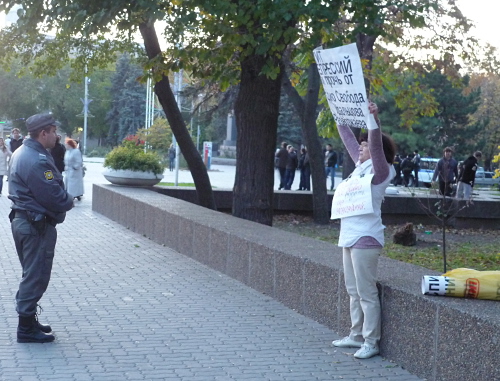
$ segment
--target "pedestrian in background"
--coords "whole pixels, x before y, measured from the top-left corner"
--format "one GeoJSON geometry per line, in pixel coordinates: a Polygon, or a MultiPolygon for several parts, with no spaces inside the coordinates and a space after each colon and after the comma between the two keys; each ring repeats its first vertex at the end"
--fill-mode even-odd
{"type": "Polygon", "coordinates": [[[60,173],[64,172],[65,165],[64,160],[66,150],[65,146],[61,141],[61,136],[59,135],[58,134],[55,146],[51,149],[50,148],[50,152],[54,160],[56,166],[60,173]]]}
{"type": "Polygon", "coordinates": [[[278,189],[280,190],[285,188],[286,183],[285,182],[285,178],[286,170],[288,159],[288,151],[287,149],[288,145],[285,141],[281,143],[281,148],[279,148],[275,154],[276,164],[276,166],[279,172],[280,178],[280,184],[278,189]]]}
{"type": "Polygon", "coordinates": [[[411,185],[410,178],[412,173],[414,169],[414,164],[412,158],[408,153],[406,157],[401,163],[401,171],[403,175],[403,182],[405,187],[409,187],[411,185]]]}
{"type": "Polygon", "coordinates": [[[419,176],[418,178],[420,167],[420,162],[421,158],[417,149],[416,151],[415,149],[413,158],[412,160],[414,168],[413,167],[414,175],[414,187],[419,187],[419,176]]]}
{"type": "Polygon", "coordinates": [[[83,172],[83,160],[81,152],[77,147],[77,143],[74,139],[66,138],[66,152],[64,157],[65,171],[64,182],[66,190],[74,199],[80,200],[84,193],[83,172]]]}
{"type": "Polygon", "coordinates": [[[168,152],[169,162],[169,170],[172,171],[174,170],[176,154],[176,149],[173,143],[172,143],[169,148],[168,152]]]}
{"type": "Polygon", "coordinates": [[[401,173],[401,158],[398,152],[395,156],[393,164],[394,169],[396,174],[393,180],[393,184],[396,186],[400,185],[402,184],[401,173]]]}
{"type": "Polygon", "coordinates": [[[290,145],[289,144],[287,148],[288,154],[285,176],[285,190],[291,190],[294,181],[295,173],[297,169],[298,165],[298,159],[297,154],[294,147],[290,145]]]}
{"type": "Polygon", "coordinates": [[[472,191],[474,184],[476,172],[478,167],[478,162],[482,159],[482,154],[480,151],[476,151],[473,155],[469,156],[460,166],[460,169],[458,179],[458,183],[456,197],[459,199],[465,198],[468,204],[470,203],[472,196],[472,191]]]}
{"type": "Polygon", "coordinates": [[[306,148],[305,147],[301,149],[301,155],[300,155],[298,167],[300,171],[300,177],[299,190],[310,190],[310,178],[311,172],[310,167],[309,156],[306,148]]]}
{"type": "Polygon", "coordinates": [[[47,150],[53,148],[57,139],[56,122],[51,114],[36,114],[27,119],[26,124],[30,137],[24,140],[23,145],[16,150],[12,156],[9,174],[9,198],[12,202],[12,210],[9,217],[17,253],[22,267],[22,278],[16,296],[16,308],[19,318],[17,333],[17,341],[21,343],[31,342],[38,343],[49,342],[55,339],[50,326],[41,324],[37,317],[37,305],[49,285],[57,236],[56,225],[63,222],[66,214],[73,206],[73,199],[65,190],[62,176],[55,166],[53,158],[47,150]]]}
{"type": "MultiPolygon", "coordinates": [[[[381,204],[385,195],[385,191],[395,174],[392,164],[395,156],[395,147],[391,138],[381,132],[377,106],[373,103],[369,104],[369,112],[373,114],[378,124],[369,129],[367,137],[362,136],[359,144],[350,128],[346,126],[338,125],[340,135],[352,159],[356,163],[356,167],[352,173],[344,182],[350,181],[351,178],[373,174],[370,186],[367,190],[370,194],[373,207],[373,212],[362,214],[347,215],[341,219],[341,225],[338,245],[343,248],[344,281],[350,298],[350,308],[351,324],[350,334],[342,339],[333,341],[333,345],[337,347],[352,347],[360,349],[354,354],[354,358],[365,359],[375,356],[379,353],[379,343],[381,336],[381,310],[376,279],[377,273],[378,260],[384,245],[384,228],[381,217],[381,204]]],[[[334,197],[346,197],[336,193],[334,197]]]]}
{"type": "Polygon", "coordinates": [[[11,152],[13,153],[23,144],[24,138],[20,135],[20,131],[18,128],[14,128],[13,130],[12,128],[12,135],[10,138],[9,143],[8,145],[11,152]]]}
{"type": "Polygon", "coordinates": [[[443,152],[444,152],[443,158],[440,159],[437,164],[432,178],[432,181],[434,184],[437,178],[439,182],[439,191],[441,195],[448,196],[452,196],[452,185],[458,177],[458,164],[456,160],[452,157],[452,147],[446,147],[443,152]]]}
{"type": "Polygon", "coordinates": [[[330,190],[334,190],[335,180],[335,169],[337,162],[337,154],[333,149],[332,145],[327,143],[326,147],[325,158],[325,169],[326,179],[328,179],[329,174],[331,178],[331,185],[330,190]]]}
{"type": "Polygon", "coordinates": [[[3,188],[3,177],[8,175],[8,169],[9,165],[8,161],[12,154],[8,147],[6,145],[3,138],[0,138],[0,196],[3,188]]]}

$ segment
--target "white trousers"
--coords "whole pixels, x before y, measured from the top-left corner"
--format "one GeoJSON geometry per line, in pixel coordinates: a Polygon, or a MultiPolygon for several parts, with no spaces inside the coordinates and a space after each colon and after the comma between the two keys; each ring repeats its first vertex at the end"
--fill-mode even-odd
{"type": "Polygon", "coordinates": [[[352,325],[350,335],[351,339],[364,342],[371,345],[378,345],[381,334],[381,310],[379,297],[376,283],[378,260],[382,248],[365,249],[347,248],[343,247],[343,260],[345,283],[347,291],[350,297],[350,313],[352,325]]]}
{"type": "Polygon", "coordinates": [[[461,181],[458,182],[456,197],[459,199],[463,198],[468,201],[471,199],[472,193],[472,188],[470,184],[465,183],[461,181]]]}

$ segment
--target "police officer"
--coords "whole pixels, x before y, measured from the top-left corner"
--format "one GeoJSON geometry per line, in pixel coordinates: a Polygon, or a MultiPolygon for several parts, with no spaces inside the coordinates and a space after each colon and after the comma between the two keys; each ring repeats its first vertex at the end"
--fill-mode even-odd
{"type": "Polygon", "coordinates": [[[22,267],[22,277],[16,297],[16,307],[19,317],[17,336],[17,342],[49,342],[55,340],[50,326],[39,323],[36,315],[38,303],[49,285],[57,236],[56,224],[64,221],[66,212],[73,208],[73,197],[65,191],[62,176],[55,166],[53,158],[47,150],[54,147],[57,139],[56,122],[52,114],[36,114],[25,120],[30,137],[24,140],[23,145],[12,155],[9,178],[9,197],[12,201],[12,210],[9,216],[17,253],[22,267]]]}

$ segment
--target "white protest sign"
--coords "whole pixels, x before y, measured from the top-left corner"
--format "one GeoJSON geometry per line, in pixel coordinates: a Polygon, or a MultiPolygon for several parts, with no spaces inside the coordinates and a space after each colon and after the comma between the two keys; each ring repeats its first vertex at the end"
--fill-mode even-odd
{"type": "Polygon", "coordinates": [[[350,127],[374,129],[378,128],[373,116],[368,110],[368,102],[360,57],[355,43],[331,49],[315,49],[313,53],[315,58],[323,86],[333,117],[338,125],[350,127]]]}
{"type": "Polygon", "coordinates": [[[374,174],[366,174],[361,176],[352,176],[341,182],[341,184],[336,188],[332,202],[331,219],[335,219],[373,213],[373,207],[371,193],[371,182],[374,174]]]}

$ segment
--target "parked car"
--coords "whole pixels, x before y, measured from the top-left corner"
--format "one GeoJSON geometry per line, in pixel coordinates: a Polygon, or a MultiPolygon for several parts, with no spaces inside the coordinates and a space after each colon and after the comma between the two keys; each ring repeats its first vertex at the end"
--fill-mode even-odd
{"type": "MultiPolygon", "coordinates": [[[[438,162],[441,159],[434,158],[422,157],[420,162],[419,179],[419,185],[422,186],[422,184],[426,187],[430,189],[433,175],[438,162]]],[[[476,170],[475,184],[479,186],[488,186],[497,185],[500,189],[500,178],[495,179],[492,177],[496,174],[493,172],[484,171],[484,167],[478,167],[477,172],[476,170]]],[[[409,182],[409,186],[412,187],[414,186],[414,177],[412,173],[409,182]]]]}
{"type": "MultiPolygon", "coordinates": [[[[431,187],[431,182],[435,167],[439,159],[429,158],[421,158],[420,162],[419,179],[419,185],[421,186],[423,185],[427,187],[431,187]]],[[[413,171],[409,177],[409,182],[408,187],[414,187],[414,176],[413,171]]],[[[398,185],[402,185],[403,180],[403,176],[401,173],[401,181],[398,185]]]]}
{"type": "Polygon", "coordinates": [[[429,188],[431,187],[432,179],[435,169],[437,164],[440,159],[434,158],[422,157],[420,161],[419,179],[419,183],[424,185],[424,186],[429,188]]]}
{"type": "Polygon", "coordinates": [[[482,186],[490,186],[495,185],[500,186],[500,178],[494,178],[492,177],[496,174],[494,172],[484,171],[484,167],[479,167],[477,171],[476,172],[475,181],[475,185],[482,186]]]}

